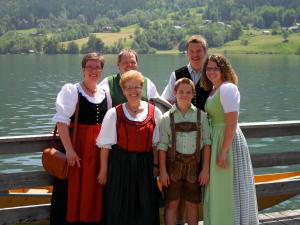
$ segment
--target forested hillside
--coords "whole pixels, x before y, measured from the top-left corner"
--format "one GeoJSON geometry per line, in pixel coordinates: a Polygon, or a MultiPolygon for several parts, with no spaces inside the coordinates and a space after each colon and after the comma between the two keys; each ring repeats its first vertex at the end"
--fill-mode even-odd
{"type": "Polygon", "coordinates": [[[200,33],[206,37],[211,47],[219,47],[230,41],[240,39],[245,30],[258,29],[271,29],[273,34],[283,34],[288,31],[289,27],[296,26],[300,21],[300,0],[165,0],[21,0],[11,0],[7,1],[1,0],[0,15],[0,53],[21,53],[30,51],[48,53],[71,53],[86,52],[92,50],[97,50],[111,53],[118,52],[120,48],[129,45],[142,53],[149,53],[159,50],[168,50],[176,48],[183,50],[183,44],[187,36],[200,33]],[[129,41],[121,38],[112,45],[108,45],[98,38],[94,33],[119,33],[121,28],[136,24],[137,28],[129,41]],[[80,46],[75,42],[69,41],[89,37],[89,41],[80,46]],[[64,44],[65,40],[70,42],[64,44]]]}

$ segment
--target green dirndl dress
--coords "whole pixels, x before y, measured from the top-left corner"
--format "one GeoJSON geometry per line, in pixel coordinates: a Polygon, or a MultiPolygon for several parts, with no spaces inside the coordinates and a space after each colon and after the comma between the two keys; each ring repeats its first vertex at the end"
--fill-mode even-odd
{"type": "Polygon", "coordinates": [[[212,143],[211,150],[210,179],[209,184],[205,186],[204,203],[204,221],[205,225],[259,225],[258,218],[256,196],[253,175],[253,171],[250,156],[247,145],[247,143],[239,127],[237,127],[233,142],[228,151],[228,163],[226,169],[220,168],[217,164],[217,157],[223,143],[225,128],[225,113],[220,98],[220,87],[215,94],[207,100],[206,107],[212,131],[211,133],[212,143]]]}

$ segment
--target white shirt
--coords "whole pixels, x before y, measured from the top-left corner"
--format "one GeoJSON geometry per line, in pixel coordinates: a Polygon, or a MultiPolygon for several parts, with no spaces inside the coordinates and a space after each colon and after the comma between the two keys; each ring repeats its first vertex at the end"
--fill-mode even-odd
{"type": "MultiPolygon", "coordinates": [[[[97,146],[101,148],[106,148],[111,149],[111,145],[117,144],[117,132],[116,128],[117,116],[116,108],[114,107],[109,110],[106,114],[103,120],[101,129],[100,133],[97,138],[96,141],[97,146]]],[[[148,114],[148,103],[144,101],[142,101],[142,105],[144,109],[143,112],[138,115],[138,118],[133,118],[129,113],[125,106],[125,103],[122,104],[122,108],[126,117],[130,120],[133,121],[139,121],[139,122],[143,121],[147,118],[148,114]]],[[[162,115],[161,111],[156,107],[155,108],[154,116],[155,120],[155,126],[152,139],[153,147],[154,145],[155,147],[159,140],[159,123],[161,119],[162,115]]]]}
{"type": "MultiPolygon", "coordinates": [[[[147,99],[159,97],[159,95],[158,93],[155,85],[150,79],[146,78],[147,80],[147,99]]],[[[108,81],[108,77],[105,78],[105,79],[100,82],[99,86],[103,89],[104,89],[107,94],[107,98],[108,102],[112,103],[112,98],[110,92],[109,84],[108,81]]]]}
{"type": "MultiPolygon", "coordinates": [[[[170,101],[175,101],[176,99],[174,95],[173,96],[174,87],[176,82],[176,78],[175,71],[173,71],[170,76],[169,81],[162,94],[161,97],[165,99],[166,100],[170,101]]],[[[190,63],[187,66],[188,70],[190,74],[194,84],[196,85],[200,79],[201,75],[201,72],[194,71],[190,63]]]]}
{"type": "MultiPolygon", "coordinates": [[[[97,104],[101,103],[104,99],[106,95],[104,90],[100,88],[98,88],[98,92],[99,92],[96,96],[92,97],[87,94],[82,88],[80,84],[80,83],[73,84],[69,83],[66,83],[62,88],[60,92],[58,93],[56,101],[56,113],[53,118],[52,120],[55,122],[59,122],[64,123],[68,125],[70,125],[71,117],[74,113],[76,108],[76,106],[78,99],[78,91],[85,97],[86,97],[88,101],[92,103],[97,104]]],[[[107,103],[108,110],[109,109],[111,108],[111,104],[107,103]]]]}
{"type": "MultiPolygon", "coordinates": [[[[240,93],[237,86],[234,84],[229,82],[225,82],[219,87],[220,95],[220,100],[223,107],[225,113],[232,112],[239,112],[240,104],[240,93]]],[[[216,94],[219,91],[217,90],[214,94],[214,95],[208,97],[208,100],[212,99],[216,94]]]]}

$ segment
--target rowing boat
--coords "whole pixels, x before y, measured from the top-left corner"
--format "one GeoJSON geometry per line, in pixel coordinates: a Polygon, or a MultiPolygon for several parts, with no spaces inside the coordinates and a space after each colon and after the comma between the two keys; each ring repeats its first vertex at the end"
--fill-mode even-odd
{"type": "MultiPolygon", "coordinates": [[[[9,190],[4,192],[0,192],[0,208],[5,208],[10,207],[31,205],[42,204],[46,204],[51,202],[52,185],[47,187],[43,187],[16,189],[9,190]]],[[[280,173],[257,175],[255,177],[255,184],[257,185],[261,184],[268,183],[282,182],[296,179],[300,179],[300,171],[296,172],[292,172],[280,173]]],[[[294,193],[292,194],[285,194],[273,196],[259,197],[258,195],[258,204],[259,210],[265,209],[271,207],[292,197],[300,193],[294,193]]]]}

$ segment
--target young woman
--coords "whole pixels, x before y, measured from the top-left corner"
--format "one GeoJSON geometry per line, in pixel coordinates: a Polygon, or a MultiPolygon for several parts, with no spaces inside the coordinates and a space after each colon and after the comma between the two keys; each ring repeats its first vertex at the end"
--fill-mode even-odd
{"type": "Polygon", "coordinates": [[[204,202],[204,217],[205,225],[258,225],[258,220],[256,196],[253,175],[253,171],[247,144],[245,139],[238,125],[238,119],[240,99],[240,94],[236,85],[238,81],[237,76],[227,59],[223,56],[219,55],[211,55],[206,59],[201,80],[201,85],[206,89],[213,89],[208,99],[205,106],[212,129],[212,138],[210,173],[210,179],[209,183],[206,187],[204,202]]]}

